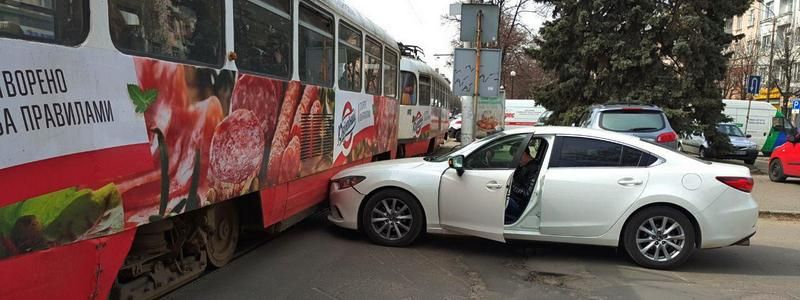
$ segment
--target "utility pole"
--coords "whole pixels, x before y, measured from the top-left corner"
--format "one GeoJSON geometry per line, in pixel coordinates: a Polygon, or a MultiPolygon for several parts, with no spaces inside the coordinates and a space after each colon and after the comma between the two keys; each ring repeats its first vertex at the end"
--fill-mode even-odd
{"type": "MultiPolygon", "coordinates": [[[[467,144],[472,142],[474,137],[475,128],[476,122],[475,109],[476,105],[473,104],[476,102],[474,94],[469,101],[465,101],[467,97],[463,97],[461,102],[462,110],[462,121],[461,140],[462,144],[467,144]],[[464,130],[466,126],[469,126],[470,130],[464,130]]],[[[464,41],[464,48],[469,48],[472,46],[470,41],[464,41]]],[[[471,4],[476,3],[475,0],[467,0],[466,3],[471,4]]]]}

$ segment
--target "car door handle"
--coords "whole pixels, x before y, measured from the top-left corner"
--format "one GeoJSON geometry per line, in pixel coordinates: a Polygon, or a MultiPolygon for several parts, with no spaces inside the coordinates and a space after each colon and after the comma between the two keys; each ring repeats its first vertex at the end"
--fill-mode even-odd
{"type": "Polygon", "coordinates": [[[486,188],[487,188],[491,190],[497,190],[502,188],[503,186],[503,184],[498,183],[494,181],[492,181],[486,184],[486,188]]]}
{"type": "Polygon", "coordinates": [[[632,178],[623,178],[618,181],[619,186],[620,185],[625,186],[638,186],[643,184],[643,181],[632,178]]]}

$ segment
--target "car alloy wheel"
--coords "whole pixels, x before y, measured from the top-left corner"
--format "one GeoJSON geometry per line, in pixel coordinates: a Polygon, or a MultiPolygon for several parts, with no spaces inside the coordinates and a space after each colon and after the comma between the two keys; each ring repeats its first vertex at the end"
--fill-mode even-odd
{"type": "Polygon", "coordinates": [[[413,221],[413,217],[409,208],[403,201],[396,198],[385,198],[380,201],[371,212],[370,224],[375,232],[383,238],[389,240],[397,240],[406,236],[411,229],[413,221]]]}
{"type": "Polygon", "coordinates": [[[771,181],[776,182],[784,182],[787,178],[783,171],[781,159],[774,159],[770,164],[769,173],[769,177],[771,181]]]}
{"type": "Polygon", "coordinates": [[[365,204],[361,212],[360,227],[372,241],[378,244],[389,246],[405,246],[410,244],[416,240],[424,229],[424,213],[418,201],[411,195],[405,191],[393,189],[388,189],[380,191],[369,198],[365,204]]]}
{"type": "Polygon", "coordinates": [[[685,236],[684,231],[678,222],[668,217],[661,216],[648,219],[638,227],[636,243],[639,251],[642,255],[651,260],[659,262],[665,262],[673,259],[680,254],[684,247],[685,241],[685,236]]]}
{"type": "Polygon", "coordinates": [[[689,218],[682,212],[674,208],[666,206],[654,206],[645,208],[634,214],[628,221],[623,231],[621,243],[631,259],[639,265],[649,268],[660,269],[670,269],[680,266],[689,258],[696,247],[695,240],[695,230],[689,218]]]}

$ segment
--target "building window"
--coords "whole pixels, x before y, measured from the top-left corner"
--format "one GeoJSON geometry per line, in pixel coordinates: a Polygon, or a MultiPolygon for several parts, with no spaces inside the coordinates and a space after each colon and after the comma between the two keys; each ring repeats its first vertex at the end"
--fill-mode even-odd
{"type": "Polygon", "coordinates": [[[780,14],[782,15],[788,13],[790,13],[792,10],[793,1],[790,0],[780,1],[780,14]]]}
{"type": "Polygon", "coordinates": [[[764,3],[765,8],[761,9],[763,10],[763,15],[762,19],[768,19],[772,17],[771,14],[772,9],[773,11],[773,2],[771,1],[764,3]]]}
{"type": "Polygon", "coordinates": [[[749,10],[749,21],[748,26],[751,27],[755,25],[755,13],[753,9],[749,10]]]}
{"type": "Polygon", "coordinates": [[[798,82],[798,79],[800,79],[800,64],[796,63],[792,65],[793,74],[792,82],[798,82]]]}
{"type": "Polygon", "coordinates": [[[739,16],[741,17],[735,17],[736,19],[736,29],[737,31],[741,31],[742,29],[742,21],[743,17],[739,16]]]}
{"type": "Polygon", "coordinates": [[[769,48],[770,46],[770,36],[763,36],[761,46],[762,44],[762,50],[765,50],[769,48]]]}
{"type": "Polygon", "coordinates": [[[339,89],[357,92],[361,92],[362,54],[362,37],[361,32],[344,23],[339,23],[339,42],[338,47],[339,55],[339,67],[338,72],[340,73],[338,82],[339,89]]]}
{"type": "Polygon", "coordinates": [[[333,87],[333,82],[334,62],[333,19],[330,15],[308,5],[301,3],[299,10],[299,33],[298,37],[299,41],[299,73],[301,81],[309,84],[327,87],[333,87]]]}
{"type": "Polygon", "coordinates": [[[292,44],[293,30],[291,12],[291,0],[236,0],[234,4],[235,48],[237,55],[236,65],[240,70],[271,75],[282,78],[291,78],[292,44]]]}
{"type": "Polygon", "coordinates": [[[162,58],[208,65],[218,66],[222,65],[224,50],[223,18],[224,14],[222,1],[216,0],[204,0],[188,2],[168,1],[137,1],[109,0],[110,27],[112,40],[117,48],[124,52],[135,55],[140,54],[158,58],[162,58]]]}

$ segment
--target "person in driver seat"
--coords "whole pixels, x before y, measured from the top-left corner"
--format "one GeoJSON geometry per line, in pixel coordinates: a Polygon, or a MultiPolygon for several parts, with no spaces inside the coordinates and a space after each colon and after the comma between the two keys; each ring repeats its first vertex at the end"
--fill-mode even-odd
{"type": "Polygon", "coordinates": [[[535,160],[530,153],[530,147],[524,147],[524,151],[520,159],[519,165],[516,168],[514,173],[505,214],[505,224],[510,224],[516,221],[521,215],[528,204],[532,195],[538,175],[539,167],[535,160]]]}

